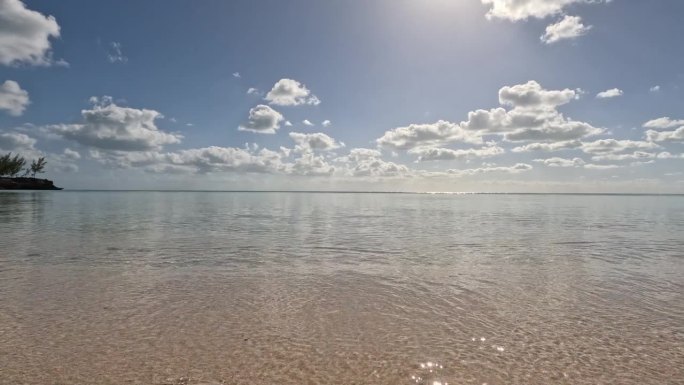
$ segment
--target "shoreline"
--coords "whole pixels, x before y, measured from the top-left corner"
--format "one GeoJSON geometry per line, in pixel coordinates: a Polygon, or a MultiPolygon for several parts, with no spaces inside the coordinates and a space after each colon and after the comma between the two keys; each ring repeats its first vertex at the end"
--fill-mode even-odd
{"type": "Polygon", "coordinates": [[[55,186],[52,180],[26,177],[0,177],[0,190],[62,190],[62,188],[55,186]]]}

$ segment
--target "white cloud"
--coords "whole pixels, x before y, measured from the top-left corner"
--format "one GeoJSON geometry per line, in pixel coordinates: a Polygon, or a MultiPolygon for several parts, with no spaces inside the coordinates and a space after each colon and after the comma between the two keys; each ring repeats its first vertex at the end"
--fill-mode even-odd
{"type": "Polygon", "coordinates": [[[551,157],[553,158],[541,159],[534,159],[534,162],[542,163],[549,167],[580,167],[586,164],[581,158],[577,158],[569,159],[557,157],[551,157]]]}
{"type": "Polygon", "coordinates": [[[646,130],[646,136],[647,140],[654,142],[675,141],[684,141],[684,126],[682,126],[672,131],[666,131],[646,130]]]}
{"type": "Polygon", "coordinates": [[[53,16],[45,16],[39,12],[27,9],[24,3],[18,0],[0,0],[0,64],[9,65],[25,64],[46,66],[54,64],[62,64],[66,62],[60,61],[55,62],[52,58],[50,37],[55,38],[60,37],[60,28],[53,16]]]}
{"type": "Polygon", "coordinates": [[[585,164],[584,167],[586,169],[602,170],[606,170],[615,169],[620,167],[619,165],[609,164],[585,164]]]}
{"type": "Polygon", "coordinates": [[[530,81],[524,84],[502,87],[499,92],[499,100],[502,105],[512,107],[509,111],[501,107],[488,110],[478,110],[469,112],[467,121],[461,122],[460,126],[465,129],[477,132],[481,135],[488,134],[499,134],[509,141],[569,141],[599,134],[604,131],[584,122],[575,121],[564,117],[556,108],[580,97],[580,91],[568,89],[560,90],[545,90],[535,81],[530,81]]]}
{"type": "Polygon", "coordinates": [[[332,124],[333,123],[329,120],[325,120],[320,124],[324,127],[330,127],[332,124]]]}
{"type": "Polygon", "coordinates": [[[347,159],[353,161],[358,161],[376,158],[381,158],[381,152],[375,149],[361,148],[354,148],[349,151],[349,154],[343,159],[347,159]]]}
{"type": "Polygon", "coordinates": [[[284,78],[279,80],[267,94],[265,100],[274,105],[285,106],[294,106],[306,104],[311,105],[316,105],[320,104],[320,100],[307,89],[305,85],[295,80],[284,78]]]}
{"type": "Polygon", "coordinates": [[[139,167],[146,171],[161,173],[200,173],[223,172],[260,173],[277,173],[285,170],[286,166],[282,161],[282,154],[266,149],[247,148],[223,147],[212,146],[201,148],[189,149],[165,153],[152,151],[142,152],[108,152],[90,151],[90,157],[108,166],[122,168],[139,167]]]}
{"type": "Polygon", "coordinates": [[[572,39],[582,36],[588,33],[592,26],[585,26],[582,22],[581,17],[577,16],[573,16],[565,15],[562,19],[555,23],[551,24],[546,27],[545,32],[540,38],[541,41],[547,44],[552,44],[561,40],[572,39]]]}
{"type": "Polygon", "coordinates": [[[621,154],[611,153],[600,155],[592,156],[592,161],[614,161],[633,160],[637,160],[652,159],[657,157],[658,154],[641,151],[635,151],[631,153],[621,154]]]}
{"type": "Polygon", "coordinates": [[[294,125],[288,120],[289,121],[285,121],[284,125],[290,127],[294,125]]]}
{"type": "Polygon", "coordinates": [[[33,150],[36,143],[36,139],[32,138],[25,134],[13,132],[7,133],[0,133],[0,149],[4,151],[12,151],[33,150]]]}
{"type": "Polygon", "coordinates": [[[514,148],[510,151],[518,153],[522,152],[541,151],[550,152],[567,149],[571,149],[575,148],[580,147],[582,143],[578,140],[571,140],[569,141],[563,141],[547,143],[532,143],[517,147],[514,148]]]}
{"type": "MultiPolygon", "coordinates": [[[[408,150],[420,147],[438,147],[448,143],[459,142],[483,144],[482,135],[499,135],[508,141],[564,142],[563,147],[573,141],[603,133],[603,129],[597,128],[588,123],[577,121],[564,117],[556,108],[578,98],[581,92],[577,90],[566,89],[560,90],[547,90],[534,80],[523,84],[502,87],[499,91],[499,104],[510,108],[499,107],[489,110],[479,109],[468,113],[468,119],[457,124],[442,120],[432,124],[415,124],[386,131],[382,137],[376,140],[378,145],[393,150],[408,150]]],[[[515,152],[523,152],[522,147],[515,152]]]]}
{"type": "Polygon", "coordinates": [[[81,158],[81,157],[80,153],[76,151],[69,148],[65,148],[63,152],[64,157],[71,160],[77,160],[81,158]]]}
{"type": "Polygon", "coordinates": [[[600,98],[601,99],[618,97],[623,95],[623,91],[617,88],[614,88],[600,92],[596,95],[596,98],[600,98]]]}
{"type": "MultiPolygon", "coordinates": [[[[318,155],[311,151],[303,153],[291,162],[284,161],[291,154],[291,150],[281,147],[280,151],[274,151],[264,148],[260,149],[255,145],[246,144],[244,148],[224,147],[210,147],[182,150],[175,152],[159,152],[155,151],[139,152],[102,151],[90,150],[90,157],[97,161],[110,167],[121,168],[137,167],[145,171],[157,173],[209,173],[216,172],[261,173],[287,175],[361,177],[398,177],[411,175],[411,170],[405,166],[381,160],[381,152],[373,149],[353,149],[346,156],[335,159],[337,166],[331,165],[324,155],[318,155]]],[[[310,144],[314,147],[330,149],[330,142],[324,145],[310,144]]]]}
{"type": "Polygon", "coordinates": [[[344,147],[344,143],[339,143],[334,139],[323,133],[302,133],[292,132],[288,134],[295,143],[295,151],[301,153],[309,153],[313,151],[329,151],[343,147],[344,147]]]}
{"type": "Polygon", "coordinates": [[[291,173],[296,175],[315,176],[327,176],[331,175],[335,172],[335,168],[331,165],[321,156],[314,155],[313,153],[305,153],[300,158],[296,159],[291,168],[291,173]]]}
{"type": "Polygon", "coordinates": [[[656,158],[661,159],[684,159],[684,153],[676,154],[677,155],[669,153],[671,152],[663,151],[665,152],[661,152],[656,155],[656,158]]]}
{"type": "Polygon", "coordinates": [[[304,119],[301,123],[307,126],[314,126],[314,124],[310,121],[308,119],[304,119]]]}
{"type": "Polygon", "coordinates": [[[241,78],[241,74],[239,72],[235,72],[231,75],[236,78],[241,78]]]}
{"type": "Polygon", "coordinates": [[[110,48],[107,54],[108,56],[108,60],[112,63],[118,63],[116,62],[126,63],[129,59],[122,53],[122,47],[121,43],[117,42],[110,42],[110,48]]]}
{"type": "Polygon", "coordinates": [[[496,18],[514,21],[525,20],[529,18],[537,18],[541,19],[561,13],[566,6],[575,3],[587,2],[589,0],[482,0],[483,4],[491,6],[486,15],[488,19],[496,18]]]}
{"type": "Polygon", "coordinates": [[[602,139],[591,142],[582,143],[581,148],[582,151],[589,154],[613,154],[633,150],[648,150],[660,148],[660,146],[654,143],[646,141],[623,140],[611,139],[602,139]]]}
{"type": "Polygon", "coordinates": [[[659,92],[661,88],[659,85],[655,85],[651,87],[650,87],[649,91],[652,92],[659,92]]]}
{"type": "Polygon", "coordinates": [[[7,132],[5,133],[0,133],[0,155],[7,152],[12,152],[20,155],[29,161],[44,155],[42,152],[35,147],[37,140],[25,134],[16,132],[7,132]]]}
{"type": "Polygon", "coordinates": [[[18,116],[22,115],[27,106],[30,104],[29,95],[27,91],[22,89],[16,81],[6,80],[4,83],[0,84],[0,110],[4,110],[13,116],[18,116]]]}
{"type": "MultiPolygon", "coordinates": [[[[71,162],[76,159],[69,149],[65,149],[64,154],[45,153],[35,148],[36,140],[23,133],[11,132],[6,133],[0,133],[0,153],[12,152],[25,158],[29,162],[40,157],[46,157],[48,162],[48,171],[69,172],[77,171],[78,167],[71,162]]],[[[77,155],[79,153],[73,152],[77,155]]]]}
{"type": "Polygon", "coordinates": [[[662,117],[655,119],[651,120],[643,124],[643,127],[648,128],[664,129],[669,128],[675,127],[684,126],[684,119],[680,120],[675,120],[668,117],[662,117]]]}
{"type": "Polygon", "coordinates": [[[583,159],[575,157],[576,158],[569,159],[557,157],[551,157],[553,158],[541,159],[534,159],[534,162],[541,163],[548,167],[557,168],[580,168],[600,170],[608,169],[612,169],[620,167],[619,165],[605,164],[598,164],[586,163],[583,159]]]}
{"type": "Polygon", "coordinates": [[[411,171],[408,167],[392,162],[382,160],[380,151],[372,149],[362,148],[355,148],[350,151],[348,155],[336,159],[336,162],[343,164],[342,173],[345,175],[359,177],[398,177],[411,175],[411,171]]]}
{"type": "Polygon", "coordinates": [[[496,173],[503,173],[516,174],[531,170],[533,168],[531,165],[524,163],[518,163],[512,166],[500,166],[492,167],[494,166],[469,169],[453,169],[447,170],[447,174],[451,175],[460,176],[469,176],[481,174],[496,173]]]}
{"type": "Polygon", "coordinates": [[[96,104],[92,109],[81,111],[83,123],[79,124],[68,124],[54,125],[45,127],[49,132],[84,145],[105,150],[126,151],[139,151],[160,150],[164,145],[180,143],[182,136],[178,134],[163,132],[156,127],[155,120],[163,116],[154,110],[121,107],[113,103],[110,98],[105,97],[96,104]]]}
{"type": "Polygon", "coordinates": [[[481,158],[487,158],[499,155],[505,153],[504,149],[498,146],[494,145],[480,148],[461,149],[455,150],[446,148],[426,147],[420,147],[412,149],[408,151],[411,154],[418,155],[418,162],[428,161],[445,160],[470,159],[481,158]]]}
{"type": "Polygon", "coordinates": [[[546,121],[543,126],[536,128],[522,128],[505,134],[504,138],[509,141],[570,141],[579,138],[601,134],[602,130],[594,127],[587,123],[574,121],[566,121],[559,116],[558,119],[546,121]]]}
{"type": "Polygon", "coordinates": [[[558,106],[566,104],[574,100],[579,98],[580,94],[577,90],[566,89],[560,90],[549,90],[543,89],[539,83],[533,80],[531,80],[526,83],[512,86],[504,86],[499,91],[499,100],[500,104],[519,108],[548,109],[552,109],[558,106]]]}
{"type": "Polygon", "coordinates": [[[260,93],[258,89],[253,87],[250,87],[247,91],[246,93],[249,95],[259,95],[260,93]]]}
{"type": "Polygon", "coordinates": [[[481,136],[474,132],[467,131],[457,124],[441,120],[431,124],[412,124],[405,127],[401,127],[386,131],[382,137],[376,140],[377,144],[384,147],[395,150],[407,150],[413,148],[424,146],[437,146],[454,142],[460,142],[476,144],[481,144],[482,140],[481,136]]]}
{"type": "Polygon", "coordinates": [[[274,134],[280,127],[280,123],[284,118],[279,112],[266,105],[258,105],[249,111],[249,117],[247,122],[242,124],[238,128],[238,130],[266,134],[274,134]]]}

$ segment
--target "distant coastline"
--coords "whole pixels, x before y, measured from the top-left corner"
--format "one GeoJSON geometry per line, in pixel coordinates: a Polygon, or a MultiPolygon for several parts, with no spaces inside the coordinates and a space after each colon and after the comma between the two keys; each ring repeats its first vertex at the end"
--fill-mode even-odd
{"type": "Polygon", "coordinates": [[[0,177],[0,190],[62,190],[62,188],[55,186],[52,180],[27,177],[0,177]]]}

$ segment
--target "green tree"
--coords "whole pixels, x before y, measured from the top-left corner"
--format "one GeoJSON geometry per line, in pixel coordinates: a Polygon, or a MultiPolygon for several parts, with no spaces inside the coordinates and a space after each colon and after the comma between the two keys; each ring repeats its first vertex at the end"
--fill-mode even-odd
{"type": "Polygon", "coordinates": [[[25,159],[18,154],[13,157],[12,158],[11,153],[10,153],[0,157],[0,176],[8,175],[12,177],[16,176],[24,167],[26,163],[25,159]]]}
{"type": "Polygon", "coordinates": [[[11,159],[11,153],[0,156],[0,176],[8,175],[9,171],[9,167],[11,159]]]}
{"type": "Polygon", "coordinates": [[[31,165],[30,166],[30,170],[33,178],[34,176],[34,179],[37,173],[43,173],[45,167],[47,163],[45,157],[39,157],[37,161],[36,160],[32,161],[31,165]]]}

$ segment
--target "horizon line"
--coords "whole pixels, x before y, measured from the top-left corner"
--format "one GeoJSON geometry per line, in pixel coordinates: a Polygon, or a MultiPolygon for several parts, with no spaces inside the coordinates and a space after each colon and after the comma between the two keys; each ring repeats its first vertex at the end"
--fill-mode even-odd
{"type": "MultiPolygon", "coordinates": [[[[160,189],[65,189],[52,192],[199,192],[222,193],[287,193],[314,194],[318,193],[323,194],[394,194],[417,195],[595,195],[616,196],[620,195],[631,196],[684,196],[684,193],[655,193],[623,192],[485,192],[445,191],[386,191],[382,190],[376,191],[352,190],[250,190],[246,189],[226,190],[160,189]]],[[[44,191],[42,190],[0,190],[0,192],[5,191],[44,191]]]]}

